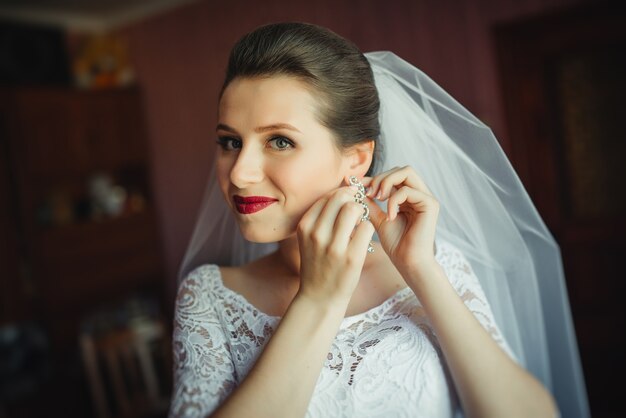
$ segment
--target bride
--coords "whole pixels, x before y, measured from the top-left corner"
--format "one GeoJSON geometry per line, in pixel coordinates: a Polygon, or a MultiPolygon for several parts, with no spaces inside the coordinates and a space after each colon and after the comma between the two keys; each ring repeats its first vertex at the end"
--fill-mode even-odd
{"type": "Polygon", "coordinates": [[[216,161],[204,205],[182,268],[174,324],[174,391],[170,416],[261,417],[448,417],[453,415],[527,417],[586,416],[586,400],[564,291],[557,249],[489,130],[417,70],[390,53],[362,54],[352,43],[319,26],[292,23],[264,26],[244,36],[233,48],[219,102],[216,161]],[[555,349],[540,298],[555,300],[563,365],[560,370],[549,363],[555,349]],[[470,143],[485,137],[489,143],[470,143]],[[549,294],[543,280],[551,281],[549,294]]]}

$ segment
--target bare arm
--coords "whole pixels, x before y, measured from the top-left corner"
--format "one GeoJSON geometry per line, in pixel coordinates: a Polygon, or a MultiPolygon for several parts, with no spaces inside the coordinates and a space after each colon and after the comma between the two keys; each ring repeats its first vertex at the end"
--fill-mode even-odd
{"type": "Polygon", "coordinates": [[[363,211],[360,205],[354,203],[354,190],[343,187],[331,196],[320,200],[305,214],[298,227],[298,239],[301,257],[301,283],[299,291],[287,310],[277,329],[245,380],[215,412],[212,417],[300,417],[304,416],[329,348],[337,332],[361,273],[369,241],[375,229],[369,222],[360,223],[351,239],[351,234],[363,211]]]}
{"type": "Polygon", "coordinates": [[[371,204],[372,221],[375,225],[383,247],[396,267],[421,302],[436,334],[466,414],[471,417],[553,417],[557,415],[554,402],[548,391],[532,376],[508,357],[463,303],[434,257],[433,246],[440,205],[424,182],[410,166],[391,169],[363,182],[369,185],[368,196],[387,202],[388,210],[386,214],[376,206],[371,204]]]}
{"type": "Polygon", "coordinates": [[[492,338],[465,305],[449,282],[441,266],[434,261],[425,265],[418,271],[405,274],[405,279],[422,303],[436,334],[467,416],[472,417],[557,417],[557,411],[552,397],[534,377],[512,360],[492,338]]]}
{"type": "Polygon", "coordinates": [[[273,336],[247,377],[239,387],[215,413],[213,417],[293,417],[304,416],[330,345],[345,313],[345,307],[339,306],[322,305],[305,297],[297,297],[292,303],[273,336]]]}

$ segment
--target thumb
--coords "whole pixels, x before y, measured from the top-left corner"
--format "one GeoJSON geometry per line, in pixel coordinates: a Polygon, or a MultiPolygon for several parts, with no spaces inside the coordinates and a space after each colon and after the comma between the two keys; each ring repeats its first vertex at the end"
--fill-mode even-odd
{"type": "Polygon", "coordinates": [[[366,197],[369,209],[370,220],[374,226],[377,231],[387,219],[387,215],[378,205],[372,198],[366,197]]]}

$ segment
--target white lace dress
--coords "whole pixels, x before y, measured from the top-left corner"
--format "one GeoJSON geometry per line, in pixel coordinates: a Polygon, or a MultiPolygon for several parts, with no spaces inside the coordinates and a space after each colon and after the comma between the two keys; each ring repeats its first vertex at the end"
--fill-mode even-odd
{"type": "MultiPolygon", "coordinates": [[[[401,290],[380,305],[360,314],[345,318],[330,349],[315,388],[306,417],[379,417],[383,418],[406,417],[450,417],[458,413],[459,403],[436,339],[420,304],[412,290],[408,287],[401,290]]],[[[280,317],[269,316],[255,308],[242,296],[223,285],[217,265],[204,265],[194,270],[180,283],[174,322],[174,388],[170,417],[203,417],[208,415],[243,381],[279,323],[280,317]]],[[[463,301],[498,343],[513,357],[498,329],[479,283],[464,255],[450,244],[438,240],[436,258],[463,301]]]]}

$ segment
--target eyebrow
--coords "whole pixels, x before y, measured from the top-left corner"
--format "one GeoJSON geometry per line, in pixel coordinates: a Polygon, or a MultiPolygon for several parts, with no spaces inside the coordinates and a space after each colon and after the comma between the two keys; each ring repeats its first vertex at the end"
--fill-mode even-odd
{"type": "MultiPolygon", "coordinates": [[[[273,124],[261,127],[258,127],[253,130],[257,133],[261,133],[273,130],[284,129],[298,132],[302,133],[298,129],[291,125],[286,123],[276,123],[278,124],[273,124]]],[[[216,130],[223,130],[228,131],[234,133],[238,133],[235,129],[225,124],[219,123],[217,126],[216,130]]]]}

